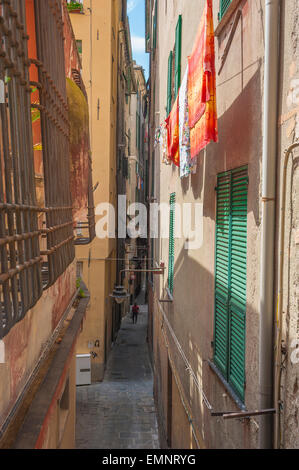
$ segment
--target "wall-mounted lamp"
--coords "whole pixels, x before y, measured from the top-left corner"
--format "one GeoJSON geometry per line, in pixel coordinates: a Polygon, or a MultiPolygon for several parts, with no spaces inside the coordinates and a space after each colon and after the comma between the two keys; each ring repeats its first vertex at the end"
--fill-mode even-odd
{"type": "Polygon", "coordinates": [[[110,294],[110,297],[114,298],[115,300],[118,304],[122,304],[126,299],[130,297],[130,295],[123,286],[119,285],[121,286],[115,286],[115,287],[112,294],[110,294]]]}

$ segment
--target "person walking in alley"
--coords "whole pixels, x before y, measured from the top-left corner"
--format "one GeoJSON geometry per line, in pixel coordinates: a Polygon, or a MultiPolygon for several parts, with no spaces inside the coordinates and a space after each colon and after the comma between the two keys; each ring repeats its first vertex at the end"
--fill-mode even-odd
{"type": "Polygon", "coordinates": [[[135,302],[132,308],[132,312],[133,324],[138,322],[137,321],[139,311],[139,307],[136,302],[135,302]]]}

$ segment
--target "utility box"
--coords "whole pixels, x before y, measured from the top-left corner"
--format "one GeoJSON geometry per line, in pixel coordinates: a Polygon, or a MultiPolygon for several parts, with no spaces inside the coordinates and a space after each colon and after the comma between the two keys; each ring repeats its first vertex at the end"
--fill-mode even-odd
{"type": "Polygon", "coordinates": [[[89,354],[79,354],[77,355],[76,356],[76,385],[90,385],[91,383],[91,355],[89,354]]]}

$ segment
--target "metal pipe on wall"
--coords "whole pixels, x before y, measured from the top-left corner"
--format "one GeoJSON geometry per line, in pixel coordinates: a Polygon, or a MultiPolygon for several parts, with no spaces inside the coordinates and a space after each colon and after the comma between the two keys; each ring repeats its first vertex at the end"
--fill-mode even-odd
{"type": "MultiPolygon", "coordinates": [[[[265,0],[265,54],[264,77],[264,103],[263,136],[262,177],[262,218],[260,284],[260,310],[259,353],[259,387],[260,409],[272,408],[273,404],[273,306],[274,270],[275,208],[276,162],[277,149],[278,83],[279,51],[279,24],[280,0],[265,0]]],[[[271,448],[273,444],[273,415],[265,415],[260,417],[259,448],[271,448]]]]}

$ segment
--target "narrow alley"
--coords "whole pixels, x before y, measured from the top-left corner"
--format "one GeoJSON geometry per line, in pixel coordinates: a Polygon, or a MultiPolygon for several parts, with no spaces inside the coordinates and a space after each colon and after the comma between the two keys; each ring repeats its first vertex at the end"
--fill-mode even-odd
{"type": "Polygon", "coordinates": [[[153,377],[148,353],[147,336],[147,305],[141,305],[137,324],[132,323],[131,315],[127,315],[124,319],[108,361],[103,382],[87,386],[77,387],[77,411],[76,434],[76,448],[81,449],[159,449],[158,431],[153,396],[153,377]]]}
{"type": "Polygon", "coordinates": [[[53,450],[66,455],[66,465],[70,467],[69,450],[73,449],[76,466],[88,466],[88,454],[97,464],[124,465],[135,469],[140,465],[187,464],[198,464],[206,450],[299,449],[299,16],[299,0],[0,0],[0,457],[2,450],[53,450]]]}

